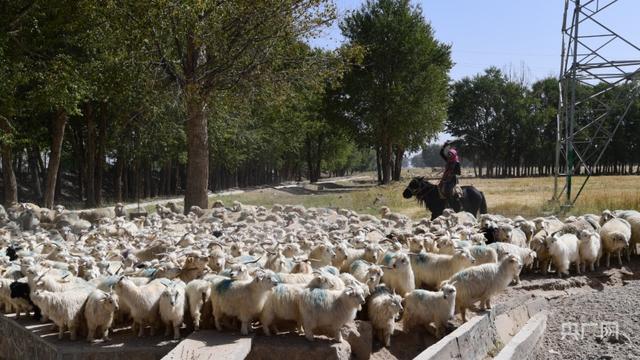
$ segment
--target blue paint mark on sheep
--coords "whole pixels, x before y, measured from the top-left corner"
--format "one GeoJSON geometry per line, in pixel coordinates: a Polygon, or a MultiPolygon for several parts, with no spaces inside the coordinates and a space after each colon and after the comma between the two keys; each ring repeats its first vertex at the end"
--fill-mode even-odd
{"type": "Polygon", "coordinates": [[[119,276],[109,276],[103,280],[102,283],[103,284],[107,286],[109,288],[113,288],[120,278],[119,276]]]}
{"type": "Polygon", "coordinates": [[[327,298],[327,291],[323,289],[313,289],[312,291],[311,289],[311,294],[310,298],[311,300],[311,304],[316,307],[318,307],[322,306],[325,302],[327,298]]]}
{"type": "Polygon", "coordinates": [[[216,292],[221,295],[225,293],[230,288],[234,281],[233,279],[224,279],[226,280],[222,280],[219,284],[216,285],[216,292]]]}
{"type": "Polygon", "coordinates": [[[323,271],[332,275],[339,276],[339,272],[337,268],[332,266],[325,266],[321,268],[321,271],[323,271]]]}
{"type": "Polygon", "coordinates": [[[152,268],[148,268],[143,270],[142,275],[143,277],[154,278],[156,274],[157,270],[158,269],[152,268]]]}
{"type": "Polygon", "coordinates": [[[280,284],[274,288],[274,292],[279,295],[282,295],[286,293],[286,287],[284,285],[280,284]]]}
{"type": "Polygon", "coordinates": [[[253,256],[247,255],[243,255],[239,257],[241,263],[251,262],[255,261],[255,258],[253,256]]]}
{"type": "Polygon", "coordinates": [[[359,260],[354,261],[352,264],[350,269],[352,273],[353,272],[357,270],[365,265],[363,261],[359,260]]]}
{"type": "Polygon", "coordinates": [[[417,290],[414,290],[417,297],[422,300],[426,298],[426,294],[427,294],[425,290],[415,289],[417,290]]]}
{"type": "Polygon", "coordinates": [[[429,258],[426,253],[419,253],[417,257],[416,256],[416,261],[419,263],[427,263],[429,260],[429,258]]]}
{"type": "Polygon", "coordinates": [[[383,261],[384,265],[389,266],[391,263],[396,254],[394,253],[388,253],[383,257],[383,261]]]}
{"type": "Polygon", "coordinates": [[[272,277],[275,281],[279,283],[283,282],[282,278],[279,274],[275,273],[274,274],[273,272],[272,277]]]}

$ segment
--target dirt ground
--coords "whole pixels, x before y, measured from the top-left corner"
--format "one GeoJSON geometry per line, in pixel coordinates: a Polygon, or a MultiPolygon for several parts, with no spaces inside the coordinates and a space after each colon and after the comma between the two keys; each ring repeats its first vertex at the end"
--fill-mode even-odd
{"type": "MultiPolygon", "coordinates": [[[[534,360],[561,360],[568,359],[593,360],[640,359],[640,257],[635,257],[630,264],[625,262],[621,268],[616,266],[581,275],[573,274],[571,277],[560,279],[553,274],[523,273],[521,284],[511,286],[504,292],[494,299],[493,304],[520,302],[527,296],[544,298],[549,301],[548,306],[549,315],[544,339],[533,356],[534,360]],[[580,333],[584,323],[584,336],[580,333]]],[[[400,325],[392,339],[392,348],[386,349],[378,342],[374,342],[374,352],[372,359],[380,360],[403,359],[412,359],[437,340],[426,332],[405,334],[400,325]]],[[[461,325],[459,319],[455,325],[461,325]]]]}
{"type": "Polygon", "coordinates": [[[630,264],[625,262],[621,268],[616,266],[584,275],[575,275],[566,279],[559,279],[554,276],[543,276],[539,274],[527,274],[522,277],[522,284],[508,288],[506,292],[499,296],[496,302],[507,302],[523,294],[546,297],[549,301],[549,314],[544,339],[533,357],[537,360],[572,359],[640,359],[640,258],[635,257],[630,264]]]}

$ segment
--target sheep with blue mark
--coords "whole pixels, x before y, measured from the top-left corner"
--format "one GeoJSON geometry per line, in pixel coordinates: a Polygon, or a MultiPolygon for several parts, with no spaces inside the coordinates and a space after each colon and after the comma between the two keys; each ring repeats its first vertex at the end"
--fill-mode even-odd
{"type": "Polygon", "coordinates": [[[439,291],[431,291],[419,289],[414,290],[405,296],[405,308],[402,319],[404,331],[409,331],[418,326],[422,326],[426,328],[432,323],[435,325],[435,338],[441,338],[449,320],[453,320],[457,291],[453,284],[446,284],[441,287],[439,291]]]}
{"type": "Polygon", "coordinates": [[[455,274],[449,279],[443,282],[440,287],[441,289],[448,285],[456,288],[456,298],[455,302],[456,312],[461,314],[463,322],[466,322],[466,309],[475,303],[480,302],[482,309],[491,308],[491,297],[504,290],[514,278],[517,273],[521,270],[522,265],[519,259],[516,255],[509,255],[503,259],[498,263],[489,263],[471,267],[460,271],[455,274]]]}
{"type": "Polygon", "coordinates": [[[376,336],[386,347],[390,347],[391,337],[395,330],[396,321],[403,310],[402,301],[402,297],[394,293],[384,285],[374,287],[367,305],[367,312],[376,336]]]}
{"type": "Polygon", "coordinates": [[[169,281],[168,279],[155,279],[145,285],[138,286],[126,276],[121,276],[118,280],[114,287],[116,293],[121,301],[129,307],[131,316],[135,325],[138,329],[138,337],[144,336],[144,330],[147,325],[151,328],[150,333],[152,337],[155,333],[155,328],[159,320],[159,300],[169,281]]]}
{"type": "Polygon", "coordinates": [[[186,286],[184,282],[180,280],[176,280],[169,283],[161,294],[159,302],[159,309],[160,317],[166,328],[165,336],[169,336],[169,335],[173,329],[173,339],[176,340],[180,338],[180,328],[184,321],[184,312],[186,304],[185,288],[186,286]]]}
{"type": "Polygon", "coordinates": [[[358,287],[347,287],[342,290],[333,290],[314,288],[309,288],[305,289],[300,300],[300,311],[306,339],[314,341],[314,334],[320,331],[332,337],[338,342],[342,342],[342,336],[340,329],[348,322],[354,319],[358,308],[362,306],[365,302],[365,297],[363,291],[358,287]]]}
{"type": "Polygon", "coordinates": [[[409,257],[407,254],[400,252],[391,254],[387,253],[383,259],[381,266],[384,270],[382,281],[390,288],[402,296],[415,289],[415,279],[414,274],[409,257]]]}
{"type": "Polygon", "coordinates": [[[53,321],[58,328],[58,338],[62,339],[64,335],[65,329],[69,329],[71,341],[76,340],[79,328],[84,325],[84,306],[91,291],[90,288],[81,287],[66,291],[58,292],[53,292],[39,289],[32,293],[31,297],[33,301],[41,310],[43,314],[53,321]]]}
{"type": "Polygon", "coordinates": [[[277,324],[283,322],[294,322],[298,331],[301,332],[302,322],[301,316],[299,310],[299,304],[302,294],[305,289],[305,285],[301,284],[281,284],[275,286],[268,295],[260,316],[260,322],[262,325],[263,331],[267,336],[271,336],[271,329],[274,329],[277,334],[278,331],[277,324]]]}
{"type": "Polygon", "coordinates": [[[119,303],[118,298],[113,292],[107,292],[97,289],[91,292],[87,298],[84,310],[84,317],[87,323],[87,341],[92,343],[95,339],[95,335],[98,334],[103,341],[110,341],[108,334],[114,320],[114,315],[119,309],[119,303]]]}
{"type": "Polygon", "coordinates": [[[413,270],[415,282],[415,288],[424,285],[433,289],[437,288],[441,282],[449,278],[457,272],[463,269],[474,265],[476,260],[471,254],[469,249],[465,248],[457,248],[453,255],[435,254],[429,253],[409,254],[411,258],[411,266],[413,270]]]}
{"type": "Polygon", "coordinates": [[[272,288],[276,286],[277,282],[274,277],[261,270],[257,270],[254,278],[249,280],[241,280],[227,279],[220,282],[212,287],[212,292],[211,299],[216,329],[222,331],[221,319],[223,315],[237,317],[241,322],[241,333],[247,336],[252,321],[259,317],[268,295],[272,288]]]}
{"type": "Polygon", "coordinates": [[[381,267],[374,263],[370,263],[364,260],[355,260],[351,265],[350,269],[350,273],[359,281],[367,285],[371,293],[380,283],[384,273],[381,267]]]}

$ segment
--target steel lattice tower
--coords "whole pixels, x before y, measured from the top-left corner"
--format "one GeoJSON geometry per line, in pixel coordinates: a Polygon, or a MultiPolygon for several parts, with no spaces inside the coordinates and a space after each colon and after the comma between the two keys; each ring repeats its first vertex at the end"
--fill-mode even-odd
{"type": "Polygon", "coordinates": [[[612,8],[619,0],[565,0],[562,30],[562,49],[559,82],[559,91],[560,95],[557,119],[557,134],[555,166],[554,196],[552,200],[561,203],[565,208],[573,205],[582,192],[595,167],[600,161],[616,131],[623,122],[626,115],[634,100],[640,94],[640,47],[626,39],[606,25],[601,15],[612,8]],[[585,175],[575,195],[573,194],[572,177],[578,171],[585,175]],[[622,48],[632,56],[627,59],[614,59],[611,52],[622,48]],[[620,86],[625,86],[629,91],[610,91],[620,86]],[[619,110],[617,115],[611,114],[614,106],[619,110]],[[590,91],[580,91],[586,88],[593,89],[590,91]],[[593,91],[595,85],[599,91],[593,91]],[[560,185],[564,179],[564,187],[560,185]]]}

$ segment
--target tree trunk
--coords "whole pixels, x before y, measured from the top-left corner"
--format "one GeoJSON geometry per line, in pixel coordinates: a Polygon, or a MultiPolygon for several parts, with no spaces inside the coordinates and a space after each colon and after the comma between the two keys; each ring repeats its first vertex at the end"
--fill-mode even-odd
{"type": "Polygon", "coordinates": [[[382,170],[381,157],[381,153],[380,146],[376,146],[376,166],[378,182],[380,185],[382,182],[382,170]]]}
{"type": "Polygon", "coordinates": [[[33,145],[30,150],[29,155],[29,169],[31,176],[35,194],[38,202],[42,200],[42,189],[40,175],[38,167],[38,162],[37,158],[40,156],[40,152],[37,146],[33,145]]]}
{"type": "Polygon", "coordinates": [[[54,205],[56,188],[58,177],[64,133],[67,120],[67,113],[63,110],[57,110],[54,116],[52,130],[52,136],[51,151],[47,171],[47,177],[46,188],[44,198],[44,206],[51,209],[54,205]]]}
{"type": "Polygon", "coordinates": [[[102,106],[99,118],[98,131],[98,137],[99,135],[97,154],[96,159],[95,188],[95,194],[96,206],[102,206],[102,190],[104,169],[105,163],[106,141],[106,107],[102,106]]]}
{"type": "Polygon", "coordinates": [[[390,141],[386,140],[383,144],[382,153],[382,184],[388,184],[391,179],[392,157],[392,145],[390,141]]]}
{"type": "Polygon", "coordinates": [[[396,150],[395,157],[393,176],[393,180],[396,181],[400,181],[404,152],[405,152],[404,147],[398,145],[396,150]]]}
{"type": "Polygon", "coordinates": [[[86,186],[86,207],[96,207],[95,184],[95,169],[96,147],[96,123],[92,103],[87,103],[85,106],[84,116],[86,120],[87,126],[86,164],[86,176],[85,180],[86,186]]]}
{"type": "Polygon", "coordinates": [[[10,206],[18,202],[17,189],[17,183],[13,167],[12,151],[11,146],[7,144],[2,144],[2,157],[3,175],[4,197],[4,202],[6,206],[10,206]]]}
{"type": "Polygon", "coordinates": [[[122,159],[122,154],[119,153],[116,165],[116,169],[115,176],[114,186],[116,202],[121,202],[123,201],[122,190],[122,181],[124,165],[124,161],[122,159]]]}
{"type": "Polygon", "coordinates": [[[207,118],[204,110],[205,106],[204,101],[197,92],[195,84],[188,84],[185,89],[185,93],[187,109],[186,134],[187,139],[187,163],[186,186],[184,205],[185,211],[195,205],[204,209],[208,208],[208,199],[207,195],[208,185],[208,174],[209,158],[208,135],[207,118]]]}

